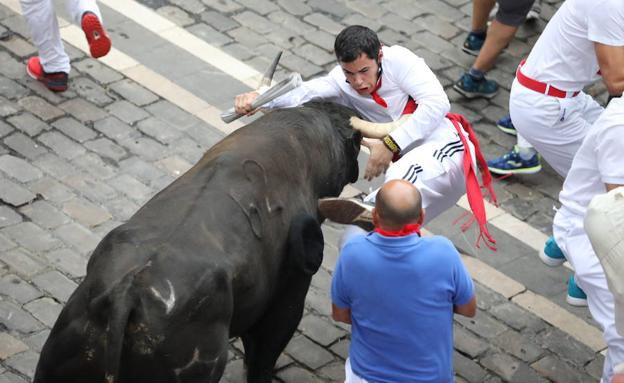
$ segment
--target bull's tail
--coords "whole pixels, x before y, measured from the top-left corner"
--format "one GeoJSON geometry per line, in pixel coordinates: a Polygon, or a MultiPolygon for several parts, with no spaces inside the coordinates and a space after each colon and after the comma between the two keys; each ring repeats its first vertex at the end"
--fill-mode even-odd
{"type": "Polygon", "coordinates": [[[127,324],[131,312],[135,306],[135,298],[131,290],[131,287],[134,281],[135,273],[128,273],[121,281],[113,287],[97,297],[91,303],[89,309],[97,313],[108,313],[107,317],[108,321],[105,325],[104,358],[104,383],[114,383],[118,381],[123,346],[127,324]]]}

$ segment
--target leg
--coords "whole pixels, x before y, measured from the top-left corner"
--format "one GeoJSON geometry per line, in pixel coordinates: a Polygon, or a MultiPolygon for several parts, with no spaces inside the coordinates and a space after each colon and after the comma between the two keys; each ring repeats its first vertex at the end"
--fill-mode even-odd
{"type": "Polygon", "coordinates": [[[472,32],[485,32],[490,11],[492,10],[496,2],[495,0],[474,0],[473,4],[472,25],[471,23],[472,32]]]}
{"type": "Polygon", "coordinates": [[[493,67],[497,57],[513,38],[518,28],[517,26],[509,26],[502,23],[497,20],[494,20],[491,25],[484,43],[472,67],[482,72],[487,72],[493,67]]]}
{"type": "Polygon", "coordinates": [[[22,11],[30,29],[33,41],[37,47],[39,54],[41,65],[46,73],[51,73],[60,72],[69,73],[70,69],[70,60],[64,50],[63,44],[60,35],[59,28],[52,0],[21,0],[22,11]]]}

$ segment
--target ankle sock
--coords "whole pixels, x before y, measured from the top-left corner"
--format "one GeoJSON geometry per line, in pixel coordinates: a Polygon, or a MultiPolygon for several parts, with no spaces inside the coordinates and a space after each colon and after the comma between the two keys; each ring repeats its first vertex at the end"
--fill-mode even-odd
{"type": "Polygon", "coordinates": [[[486,72],[473,68],[475,67],[471,67],[469,71],[467,73],[475,80],[480,81],[484,79],[485,73],[486,72]]]}
{"type": "Polygon", "coordinates": [[[522,147],[518,147],[518,152],[520,157],[524,160],[528,160],[532,158],[537,153],[535,149],[531,147],[527,148],[522,147]]]}

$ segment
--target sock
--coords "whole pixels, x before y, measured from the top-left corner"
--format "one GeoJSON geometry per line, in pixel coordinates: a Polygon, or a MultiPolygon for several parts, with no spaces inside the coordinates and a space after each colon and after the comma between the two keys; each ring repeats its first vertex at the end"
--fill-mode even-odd
{"type": "Polygon", "coordinates": [[[473,68],[475,67],[471,67],[469,71],[467,73],[475,80],[480,81],[484,79],[485,73],[486,72],[473,68]]]}
{"type": "Polygon", "coordinates": [[[537,154],[536,150],[534,148],[530,147],[527,148],[523,147],[518,147],[518,151],[520,158],[524,160],[528,160],[530,159],[537,154]]]}

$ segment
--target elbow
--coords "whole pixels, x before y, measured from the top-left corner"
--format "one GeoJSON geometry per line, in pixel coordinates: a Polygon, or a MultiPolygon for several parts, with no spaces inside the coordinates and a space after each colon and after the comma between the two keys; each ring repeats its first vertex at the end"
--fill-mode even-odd
{"type": "Polygon", "coordinates": [[[603,80],[606,86],[609,95],[617,97],[621,96],[624,91],[624,76],[617,76],[614,74],[608,72],[603,74],[603,80]]]}

